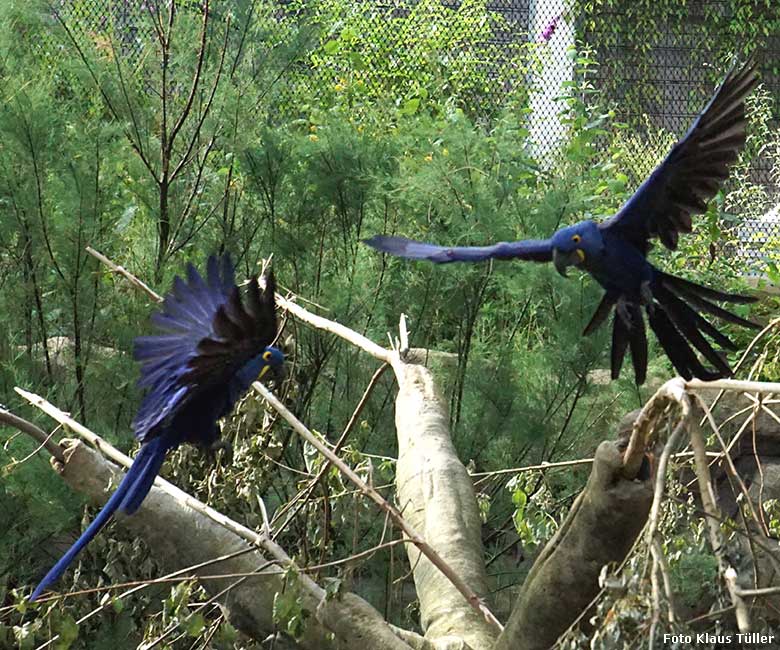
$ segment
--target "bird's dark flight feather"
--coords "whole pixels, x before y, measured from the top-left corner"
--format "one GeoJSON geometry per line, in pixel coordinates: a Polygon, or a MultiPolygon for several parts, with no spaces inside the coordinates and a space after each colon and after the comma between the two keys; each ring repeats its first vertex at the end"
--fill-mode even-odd
{"type": "Polygon", "coordinates": [[[751,61],[741,68],[733,67],[702,112],[693,123],[689,130],[614,217],[601,224],[601,229],[614,231],[646,254],[649,239],[657,236],[667,248],[676,249],[679,232],[691,232],[690,214],[706,212],[707,202],[714,196],[727,176],[730,165],[735,162],[745,142],[746,122],[744,100],[758,82],[755,62],[751,61]]]}
{"type": "Polygon", "coordinates": [[[143,445],[114,493],[87,529],[47,574],[32,593],[31,600],[38,598],[46,588],[59,578],[78,554],[95,536],[117,510],[132,514],[138,509],[150,490],[164,462],[167,452],[185,441],[196,442],[207,445],[215,441],[218,431],[216,421],[228,411],[253,378],[248,376],[256,369],[256,359],[275,338],[277,325],[274,307],[274,278],[270,273],[265,291],[261,293],[255,278],[250,284],[246,307],[242,302],[234,280],[233,266],[226,255],[220,260],[213,256],[208,259],[206,280],[189,264],[186,281],[176,276],[171,293],[166,296],[161,310],[152,316],[152,321],[162,333],[135,339],[134,357],[141,362],[140,386],[147,389],[134,424],[135,433],[143,445]]]}

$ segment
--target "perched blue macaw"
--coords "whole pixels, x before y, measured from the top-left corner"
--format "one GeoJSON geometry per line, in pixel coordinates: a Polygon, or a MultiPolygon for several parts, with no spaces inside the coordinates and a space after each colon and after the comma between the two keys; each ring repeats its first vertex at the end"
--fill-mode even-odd
{"type": "Polygon", "coordinates": [[[234,404],[256,379],[261,378],[270,370],[280,372],[284,358],[282,352],[271,345],[277,334],[273,272],[269,273],[265,289],[261,292],[256,277],[250,281],[246,298],[242,301],[234,279],[234,267],[226,254],[220,259],[213,255],[208,259],[206,280],[190,263],[186,281],[176,276],[171,293],[166,296],[161,310],[150,318],[161,334],[139,337],[134,341],[134,358],[141,362],[141,376],[138,383],[146,391],[133,425],[141,447],[116,490],[94,520],[74,544],[45,576],[30,597],[31,602],[61,576],[80,551],[91,541],[117,509],[129,515],[136,511],[150,490],[168,452],[185,442],[211,447],[219,440],[220,431],[217,420],[230,412],[234,404]]]}
{"type": "Polygon", "coordinates": [[[677,247],[679,233],[692,231],[691,214],[706,212],[708,201],[717,193],[746,140],[745,98],[757,84],[756,64],[750,61],[740,69],[734,66],[685,135],[616,214],[601,224],[588,220],[560,229],[550,239],[507,242],[481,247],[444,247],[395,236],[377,235],[364,243],[391,255],[440,263],[516,259],[552,263],[562,276],[570,265],[588,272],[606,291],[584,333],[591,334],[614,309],[610,375],[618,378],[626,350],[630,346],[637,384],[645,382],[647,363],[647,343],[642,306],[647,313],[649,324],[679,374],[688,379],[694,377],[709,380],[733,374],[727,362],[714,350],[704,334],[725,348],[735,349],[735,345],[700,314],[704,312],[745,327],[758,328],[755,324],[729,312],[712,302],[751,303],[755,298],[722,292],[668,274],[654,267],[647,259],[651,239],[658,237],[669,250],[677,247]],[[690,345],[697,349],[714,368],[705,368],[690,345]]]}

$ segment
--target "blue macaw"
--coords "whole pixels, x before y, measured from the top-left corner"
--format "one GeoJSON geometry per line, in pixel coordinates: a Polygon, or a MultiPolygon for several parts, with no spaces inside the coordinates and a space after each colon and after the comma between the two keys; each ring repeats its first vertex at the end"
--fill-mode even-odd
{"type": "Polygon", "coordinates": [[[135,434],[142,446],[116,490],[87,529],[38,584],[29,600],[36,600],[45,589],[58,580],[77,555],[95,537],[117,509],[129,515],[137,510],[150,490],[168,452],[185,442],[211,447],[218,443],[220,432],[217,420],[229,413],[236,402],[255,380],[262,377],[269,371],[280,372],[284,359],[282,351],[271,345],[277,334],[273,272],[269,273],[264,291],[260,290],[256,277],[250,281],[246,298],[242,301],[234,279],[234,267],[226,254],[220,259],[213,255],[208,259],[206,280],[202,278],[192,264],[188,265],[187,280],[176,277],[171,291],[164,300],[161,310],[150,318],[161,334],[139,337],[134,340],[134,358],[141,362],[141,376],[138,383],[146,392],[133,424],[135,434]]]}
{"type": "Polygon", "coordinates": [[[712,302],[749,303],[756,299],[715,290],[666,273],[653,266],[646,257],[656,236],[670,250],[677,249],[678,233],[692,231],[691,214],[706,212],[708,202],[718,191],[746,140],[745,98],[757,84],[756,64],[750,61],[740,69],[733,67],[690,129],[615,215],[601,223],[588,220],[560,229],[550,239],[504,242],[482,247],[444,247],[395,236],[378,235],[363,241],[377,250],[397,256],[440,263],[516,259],[552,263],[563,277],[570,265],[588,272],[606,291],[583,335],[588,335],[600,326],[614,307],[610,376],[618,378],[626,350],[630,347],[637,385],[645,381],[647,364],[647,342],[642,306],[647,313],[649,324],[671,362],[682,377],[710,380],[733,374],[728,364],[712,347],[705,335],[728,350],[737,347],[700,314],[705,312],[732,323],[751,328],[760,326],[729,312],[712,302]],[[690,345],[697,349],[714,368],[705,368],[690,345]]]}

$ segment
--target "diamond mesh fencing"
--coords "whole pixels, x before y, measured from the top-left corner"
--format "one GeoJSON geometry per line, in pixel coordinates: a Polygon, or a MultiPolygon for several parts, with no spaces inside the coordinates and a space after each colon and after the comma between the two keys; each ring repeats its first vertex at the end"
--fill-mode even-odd
{"type": "MultiPolygon", "coordinates": [[[[350,84],[358,84],[377,95],[405,92],[412,79],[434,79],[446,66],[447,88],[476,119],[490,121],[510,95],[527,94],[530,138],[540,155],[552,149],[566,135],[559,120],[561,91],[576,75],[571,52],[589,50],[596,63],[586,74],[604,102],[615,107],[616,118],[628,125],[626,139],[632,155],[626,157],[631,186],[637,186],[702,109],[729,65],[730,52],[748,44],[730,32],[743,3],[701,0],[674,3],[674,13],[639,14],[630,0],[605,2],[557,0],[487,0],[485,4],[467,1],[378,0],[359,3],[342,2],[345,12],[339,25],[321,24],[297,59],[278,80],[275,95],[286,106],[302,86],[324,98],[350,84]],[[447,20],[465,12],[482,13],[484,20],[447,20]]],[[[764,110],[763,129],[749,137],[750,165],[743,174],[732,173],[726,190],[735,200],[720,207],[732,218],[731,236],[739,243],[730,249],[745,262],[746,273],[757,274],[771,262],[779,262],[780,218],[777,211],[780,151],[778,128],[780,85],[780,29],[757,36],[754,49],[763,77],[759,100],[751,99],[750,110],[764,110]],[[740,203],[740,188],[750,184],[752,201],[740,203]]],[[[149,7],[164,0],[61,0],[57,9],[61,22],[78,37],[87,36],[99,49],[102,34],[111,35],[102,46],[111,48],[128,63],[141,59],[156,36],[149,7]]],[[[275,14],[280,24],[298,19],[310,9],[305,4],[279,1],[275,14]]],[[[780,26],[780,3],[772,3],[744,22],[780,26]]],[[[179,7],[198,12],[198,2],[179,2],[179,7]]],[[[408,95],[409,110],[416,108],[419,97],[408,95]]]]}

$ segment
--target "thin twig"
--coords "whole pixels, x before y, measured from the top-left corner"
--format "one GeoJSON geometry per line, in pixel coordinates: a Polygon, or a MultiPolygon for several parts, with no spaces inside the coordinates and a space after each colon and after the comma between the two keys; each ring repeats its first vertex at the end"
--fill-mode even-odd
{"type": "Polygon", "coordinates": [[[115,263],[105,256],[91,247],[87,246],[86,251],[114,272],[122,276],[135,286],[145,293],[155,301],[158,302],[163,302],[163,297],[158,294],[145,283],[123,267],[115,263]]]}
{"type": "MultiPolygon", "coordinates": [[[[352,430],[379,380],[389,366],[383,363],[374,373],[351,417],[342,433],[334,446],[333,453],[338,454],[352,430]]],[[[317,474],[306,487],[301,490],[298,495],[276,513],[274,519],[278,520],[297,503],[301,503],[279,528],[274,538],[284,529],[307,501],[316,486],[331,466],[331,462],[326,459],[317,474]]]]}
{"type": "Polygon", "coordinates": [[[736,587],[736,572],[725,557],[725,544],[719,523],[720,513],[716,502],[705,452],[705,444],[697,418],[691,418],[689,427],[691,443],[696,458],[695,471],[699,484],[702,506],[706,514],[706,520],[711,545],[734,606],[738,627],[741,633],[747,633],[750,629],[750,625],[747,608],[736,587]]]}
{"type": "MultiPolygon", "coordinates": [[[[591,465],[594,461],[594,457],[569,461],[549,462],[545,462],[538,464],[490,471],[478,472],[470,472],[471,478],[478,478],[483,479],[508,474],[517,474],[532,471],[563,468],[582,465],[591,465]]],[[[670,458],[677,459],[693,457],[693,452],[679,452],[671,455],[670,458]]],[[[723,457],[723,452],[707,452],[707,456],[717,460],[723,457]]]]}
{"type": "Polygon", "coordinates": [[[651,545],[655,541],[658,528],[660,508],[664,492],[666,476],[666,471],[672,451],[677,444],[682,434],[687,429],[689,417],[680,417],[680,419],[672,433],[669,437],[659,460],[655,479],[654,492],[654,497],[648,519],[647,538],[651,545]]]}
{"type": "Polygon", "coordinates": [[[448,564],[403,517],[398,509],[387,501],[372,487],[364,482],[359,476],[312,433],[260,382],[254,382],[253,387],[288,423],[297,433],[322,454],[384,512],[432,564],[438,568],[464,597],[471,606],[499,631],[503,630],[503,626],[486,605],[448,564]]]}

